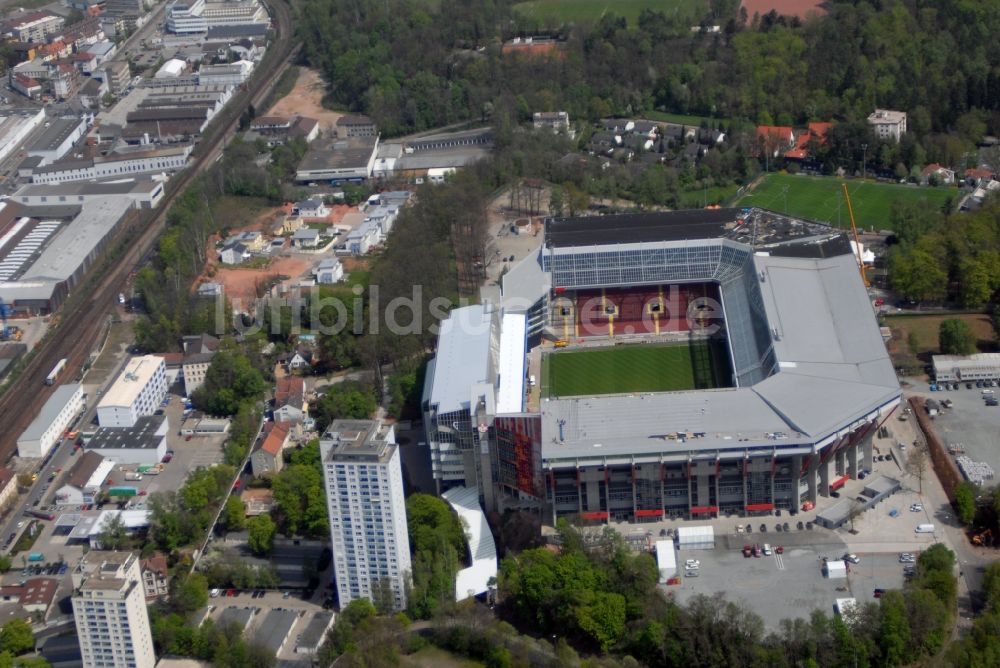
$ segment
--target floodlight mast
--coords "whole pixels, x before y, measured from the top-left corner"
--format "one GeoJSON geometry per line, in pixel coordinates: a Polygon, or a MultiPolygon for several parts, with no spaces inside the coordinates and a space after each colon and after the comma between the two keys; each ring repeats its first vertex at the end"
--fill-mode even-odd
{"type": "Polygon", "coordinates": [[[860,242],[851,200],[849,196],[848,187],[846,182],[842,184],[845,199],[847,203],[851,227],[855,243],[855,249],[859,266],[860,274],[864,285],[867,289],[872,286],[866,274],[863,258],[862,247],[860,242]]]}

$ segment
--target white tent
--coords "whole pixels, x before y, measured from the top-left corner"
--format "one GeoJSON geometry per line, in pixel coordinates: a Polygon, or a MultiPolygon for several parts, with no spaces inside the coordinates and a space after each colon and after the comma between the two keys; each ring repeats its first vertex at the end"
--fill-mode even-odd
{"type": "Polygon", "coordinates": [[[830,579],[843,579],[847,577],[847,568],[844,561],[838,559],[836,560],[827,561],[824,568],[826,575],[830,579]]]}
{"type": "Polygon", "coordinates": [[[656,541],[655,546],[660,583],[664,583],[670,578],[675,576],[677,572],[676,556],[674,548],[673,541],[656,541]]]}
{"type": "Polygon", "coordinates": [[[677,530],[677,545],[678,549],[714,549],[715,545],[714,530],[712,526],[704,526],[682,527],[677,530]]]}

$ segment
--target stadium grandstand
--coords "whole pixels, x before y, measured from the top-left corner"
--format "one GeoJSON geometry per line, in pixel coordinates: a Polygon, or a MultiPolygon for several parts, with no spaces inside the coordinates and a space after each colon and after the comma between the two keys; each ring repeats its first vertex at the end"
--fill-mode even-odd
{"type": "Polygon", "coordinates": [[[596,521],[642,521],[670,517],[703,518],[722,514],[759,515],[814,503],[872,464],[871,436],[900,402],[900,389],[848,240],[841,230],[757,209],[716,209],[548,219],[540,247],[503,276],[501,301],[457,309],[442,323],[437,352],[426,377],[422,412],[438,487],[478,486],[488,509],[535,507],[547,522],[563,516],[596,521]]]}

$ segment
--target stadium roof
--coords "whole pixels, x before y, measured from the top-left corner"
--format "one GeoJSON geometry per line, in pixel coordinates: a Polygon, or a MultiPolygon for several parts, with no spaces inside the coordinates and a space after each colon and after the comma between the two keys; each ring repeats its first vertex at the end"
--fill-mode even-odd
{"type": "Polygon", "coordinates": [[[472,305],[453,310],[447,319],[441,321],[429,403],[437,405],[439,414],[468,409],[470,401],[470,387],[488,381],[490,355],[492,314],[485,305],[472,305]]]}
{"type": "Polygon", "coordinates": [[[456,576],[456,600],[460,601],[470,597],[484,593],[488,590],[490,579],[495,577],[498,571],[496,546],[485,515],[479,503],[479,493],[477,488],[455,487],[441,495],[462,520],[472,557],[472,565],[459,571],[456,576]]]}
{"type": "Polygon", "coordinates": [[[899,400],[900,392],[894,370],[881,338],[875,317],[851,254],[819,259],[775,257],[757,253],[754,261],[779,370],[760,382],[740,388],[702,391],[552,399],[542,402],[543,457],[549,459],[687,453],[691,451],[763,447],[772,448],[808,447],[831,436],[846,424],[870,418],[874,412],[899,400]]]}
{"type": "Polygon", "coordinates": [[[526,337],[527,318],[524,314],[514,313],[505,313],[502,318],[502,327],[498,362],[499,384],[496,407],[497,413],[516,413],[523,409],[525,393],[524,389],[525,379],[526,337]]]}
{"type": "Polygon", "coordinates": [[[536,248],[526,258],[515,264],[502,278],[503,308],[507,311],[525,312],[532,305],[544,297],[551,288],[551,275],[547,272],[543,271],[540,258],[541,248],[536,248]]]}
{"type": "Polygon", "coordinates": [[[705,209],[643,214],[625,214],[602,216],[590,216],[550,219],[545,226],[545,247],[564,247],[681,240],[688,239],[703,239],[720,237],[735,226],[740,210],[731,208],[721,209],[705,209]]]}

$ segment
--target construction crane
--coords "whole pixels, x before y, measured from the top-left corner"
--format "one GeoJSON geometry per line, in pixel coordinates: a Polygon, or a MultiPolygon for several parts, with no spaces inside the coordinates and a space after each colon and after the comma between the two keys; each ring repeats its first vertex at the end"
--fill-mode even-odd
{"type": "Polygon", "coordinates": [[[867,277],[863,258],[862,247],[860,242],[851,200],[849,196],[848,187],[846,181],[842,186],[848,209],[855,246],[856,253],[862,280],[866,288],[872,287],[867,277]]]}

